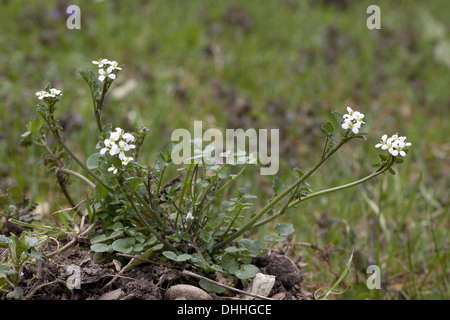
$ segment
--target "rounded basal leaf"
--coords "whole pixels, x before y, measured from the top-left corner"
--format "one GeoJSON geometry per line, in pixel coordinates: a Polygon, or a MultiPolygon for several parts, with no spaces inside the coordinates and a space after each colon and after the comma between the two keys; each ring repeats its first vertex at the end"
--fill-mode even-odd
{"type": "Polygon", "coordinates": [[[292,224],[289,224],[284,223],[280,224],[277,224],[275,227],[275,232],[281,236],[286,236],[294,232],[295,230],[292,224]]]}
{"type": "Polygon", "coordinates": [[[235,274],[235,272],[239,270],[239,265],[236,261],[236,258],[229,254],[225,254],[222,258],[221,261],[221,265],[224,270],[231,274],[235,274]]]}
{"type": "Polygon", "coordinates": [[[177,261],[180,262],[189,260],[191,257],[191,255],[187,254],[182,254],[178,256],[177,257],[177,261]]]}
{"type": "Polygon", "coordinates": [[[128,253],[132,251],[135,244],[135,239],[130,237],[128,238],[119,239],[113,242],[111,246],[115,251],[123,253],[128,253]]]}
{"type": "Polygon", "coordinates": [[[97,243],[90,246],[91,250],[97,253],[100,253],[109,251],[109,246],[107,244],[101,243],[97,243]]]}
{"type": "Polygon", "coordinates": [[[99,168],[101,164],[104,160],[101,159],[101,156],[102,157],[100,153],[95,153],[88,157],[88,158],[86,161],[86,166],[91,170],[99,168]]]}
{"type": "Polygon", "coordinates": [[[242,265],[240,269],[235,272],[235,274],[238,278],[242,280],[249,279],[253,278],[259,271],[259,270],[256,266],[249,264],[245,265],[242,265]]]}
{"type": "Polygon", "coordinates": [[[181,262],[189,260],[192,256],[188,254],[184,254],[178,255],[175,253],[171,251],[164,251],[162,254],[167,258],[174,261],[181,262]]]}

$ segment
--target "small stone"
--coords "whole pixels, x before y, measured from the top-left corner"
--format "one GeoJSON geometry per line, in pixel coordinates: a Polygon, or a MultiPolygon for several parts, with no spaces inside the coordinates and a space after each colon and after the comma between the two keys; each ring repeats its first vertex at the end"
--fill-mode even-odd
{"type": "Polygon", "coordinates": [[[99,297],[98,300],[118,300],[119,298],[122,294],[123,293],[121,289],[117,289],[106,293],[99,297]]]}
{"type": "Polygon", "coordinates": [[[195,286],[182,284],[178,284],[168,288],[164,296],[164,300],[212,300],[212,297],[205,291],[195,286]]]}

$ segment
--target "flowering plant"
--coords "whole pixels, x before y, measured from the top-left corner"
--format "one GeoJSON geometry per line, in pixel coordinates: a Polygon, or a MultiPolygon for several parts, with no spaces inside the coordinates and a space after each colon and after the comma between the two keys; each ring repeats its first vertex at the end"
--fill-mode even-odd
{"type": "Polygon", "coordinates": [[[181,175],[174,177],[167,177],[173,165],[170,152],[178,145],[172,144],[160,152],[152,165],[139,164],[139,151],[149,130],[142,126],[134,132],[128,132],[111,124],[103,125],[101,118],[105,96],[121,68],[116,61],[101,59],[92,62],[99,68],[97,77],[93,72],[79,72],[90,88],[98,133],[97,153],[90,155],[84,163],[67,145],[60,134],[61,129],[54,117],[56,104],[62,96],[62,91],[49,87],[35,94],[46,104],[39,103],[38,111],[43,120],[32,122],[23,136],[24,144],[36,143],[45,148],[51,159],[49,163],[70,203],[76,208],[64,184],[72,175],[85,183],[95,191],[86,200],[86,211],[79,214],[93,227],[90,236],[90,246],[97,258],[118,254],[130,254],[147,258],[151,257],[184,265],[188,264],[211,277],[217,272],[229,273],[244,281],[253,278],[258,270],[252,263],[252,259],[275,246],[295,231],[293,225],[285,223],[276,224],[272,232],[264,237],[264,241],[256,241],[243,236],[275,220],[304,201],[361,184],[387,171],[393,173],[393,165],[401,162],[411,144],[403,136],[395,135],[389,138],[385,134],[376,147],[388,151],[388,155],[382,154],[374,172],[363,178],[347,184],[314,192],[306,181],[328,159],[344,145],[356,138],[367,139],[367,133],[361,132],[364,114],[347,106],[347,114],[340,116],[341,135],[329,121],[320,126],[326,135],[322,153],[313,166],[304,172],[296,168],[293,181],[287,186],[276,175],[273,180],[273,195],[261,209],[253,202],[257,197],[244,188],[234,189],[232,185],[250,165],[260,166],[256,153],[248,154],[242,150],[215,150],[211,145],[203,149],[196,139],[191,141],[194,153],[190,163],[184,167],[176,167],[181,175]],[[44,128],[48,128],[58,144],[50,146],[44,128]],[[82,171],[78,172],[68,167],[69,160],[75,162],[82,171]],[[226,163],[218,164],[213,159],[219,154],[227,159],[226,163]]]}

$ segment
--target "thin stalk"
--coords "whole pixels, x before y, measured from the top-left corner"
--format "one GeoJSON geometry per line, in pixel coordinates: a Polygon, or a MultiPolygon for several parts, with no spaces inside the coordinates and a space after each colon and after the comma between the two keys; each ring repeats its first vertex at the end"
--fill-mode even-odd
{"type": "Polygon", "coordinates": [[[90,176],[99,183],[103,185],[107,190],[111,191],[111,189],[107,187],[103,184],[103,180],[99,177],[93,172],[85,166],[85,165],[72,151],[62,140],[59,134],[52,126],[45,117],[43,117],[47,124],[50,130],[53,134],[56,140],[60,143],[63,148],[78,165],[90,176]]]}
{"type": "Polygon", "coordinates": [[[351,139],[345,137],[326,154],[321,156],[319,160],[315,163],[313,167],[308,170],[304,175],[292,184],[281,193],[277,196],[272,199],[265,207],[248,222],[238,230],[230,236],[222,241],[216,244],[212,247],[213,251],[221,248],[240,236],[248,230],[252,228],[264,214],[268,212],[273,206],[281,200],[288,194],[308,178],[333,154],[341,147],[351,139]]]}
{"type": "Polygon", "coordinates": [[[228,226],[226,230],[223,234],[221,238],[221,240],[226,236],[231,229],[231,228],[237,219],[239,215],[242,211],[242,208],[240,208],[236,213],[233,219],[228,226]]]}
{"type": "MultiPolygon", "coordinates": [[[[385,172],[390,167],[382,164],[378,169],[368,176],[353,182],[343,185],[336,187],[323,190],[316,192],[311,193],[303,198],[295,200],[295,201],[288,203],[287,207],[289,208],[294,206],[301,202],[303,202],[312,198],[330,193],[348,188],[352,187],[365,182],[385,172]]],[[[255,223],[254,227],[258,227],[264,225],[282,215],[285,212],[281,210],[269,218],[268,218],[259,222],[255,223]]]]}
{"type": "Polygon", "coordinates": [[[78,178],[87,184],[92,188],[95,189],[95,184],[91,182],[91,181],[81,174],[77,172],[73,171],[69,169],[63,168],[58,168],[57,171],[63,172],[69,174],[78,178]]]}
{"type": "Polygon", "coordinates": [[[224,190],[229,185],[237,179],[245,170],[249,165],[249,163],[247,163],[240,171],[240,172],[231,179],[228,181],[220,188],[216,191],[217,194],[224,190]]]}
{"type": "Polygon", "coordinates": [[[133,209],[138,217],[144,224],[149,231],[162,243],[168,248],[174,252],[178,252],[165,238],[161,236],[162,235],[155,230],[154,230],[147,220],[140,212],[136,207],[133,200],[130,196],[126,196],[133,209]]]}
{"type": "Polygon", "coordinates": [[[164,226],[163,225],[163,222],[158,215],[156,211],[151,208],[147,202],[143,199],[139,193],[136,193],[134,194],[137,199],[145,208],[150,214],[151,216],[160,227],[164,226]]]}
{"type": "Polygon", "coordinates": [[[103,106],[104,99],[107,89],[107,79],[105,79],[103,85],[101,96],[100,100],[98,104],[95,103],[96,101],[94,100],[94,106],[95,110],[94,110],[97,126],[100,133],[102,132],[103,128],[101,120],[101,114],[103,106]]]}

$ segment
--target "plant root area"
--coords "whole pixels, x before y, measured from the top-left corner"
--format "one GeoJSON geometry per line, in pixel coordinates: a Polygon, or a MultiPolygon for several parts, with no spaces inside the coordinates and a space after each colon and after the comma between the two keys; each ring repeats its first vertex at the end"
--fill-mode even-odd
{"type": "MultiPolygon", "coordinates": [[[[113,260],[107,263],[95,263],[92,258],[93,252],[75,246],[60,254],[41,262],[25,266],[21,279],[20,286],[23,290],[25,297],[30,300],[176,300],[198,300],[206,297],[197,298],[196,291],[203,291],[209,300],[236,300],[253,298],[242,294],[242,290],[248,289],[233,278],[227,278],[217,273],[214,281],[225,285],[226,292],[218,294],[199,285],[199,279],[185,274],[180,269],[180,265],[157,261],[151,262],[147,261],[131,268],[127,268],[130,259],[125,259],[121,261],[113,260]],[[178,296],[168,298],[167,292],[172,286],[189,287],[195,289],[178,296]],[[43,284],[55,282],[49,285],[43,284]]],[[[268,297],[275,300],[306,300],[313,299],[312,294],[302,291],[302,275],[300,259],[288,257],[282,253],[281,249],[274,249],[254,259],[253,264],[258,267],[260,273],[275,276],[275,283],[268,297]]],[[[2,292],[0,300],[9,299],[2,292]]],[[[190,270],[198,274],[195,270],[190,270]]]]}

